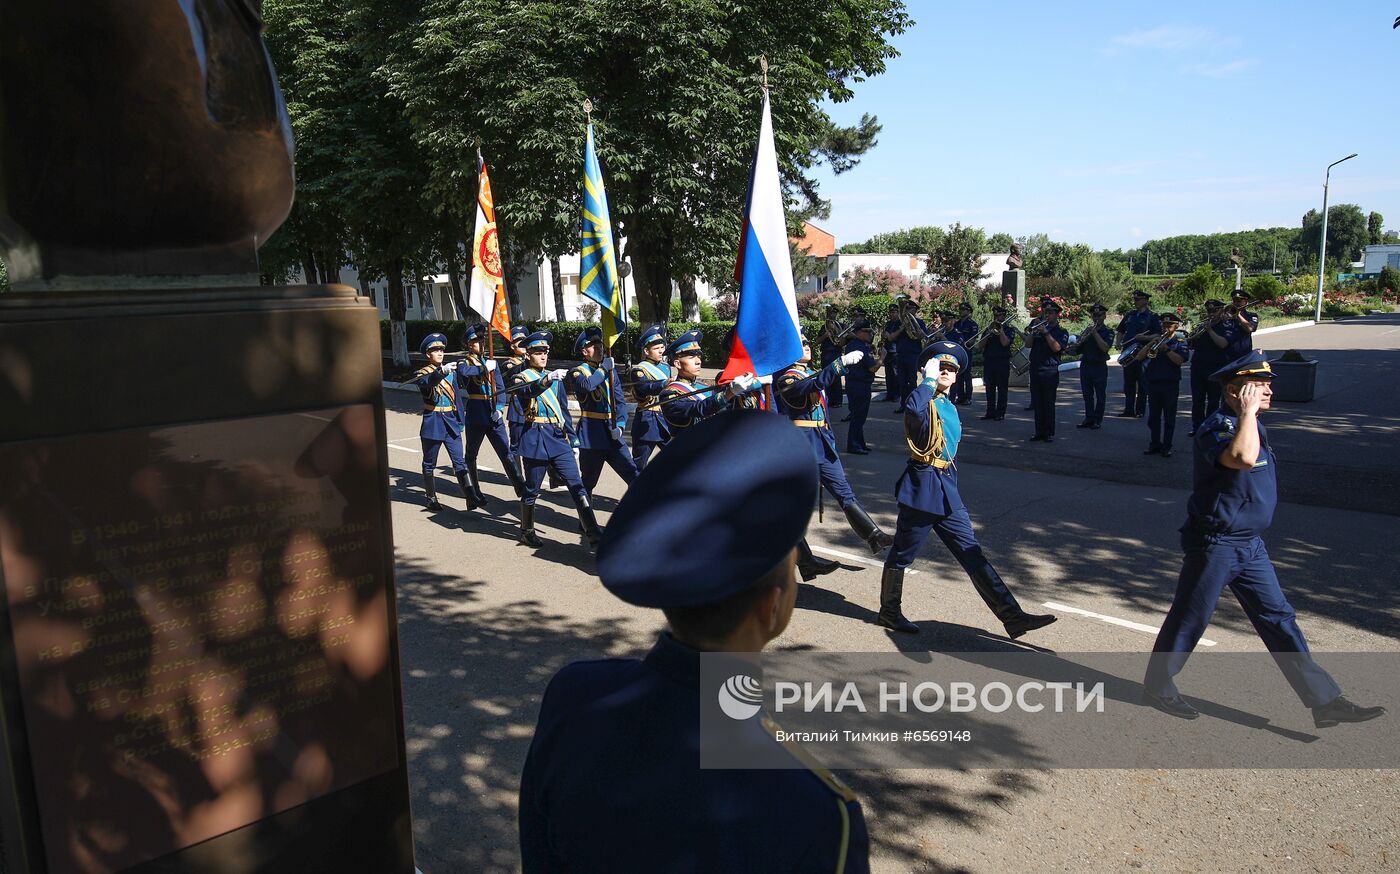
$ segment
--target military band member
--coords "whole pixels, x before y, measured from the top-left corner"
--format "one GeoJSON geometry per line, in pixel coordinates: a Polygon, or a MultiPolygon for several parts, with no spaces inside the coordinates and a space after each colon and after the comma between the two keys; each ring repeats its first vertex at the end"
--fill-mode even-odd
{"type": "Polygon", "coordinates": [[[1030,352],[1030,390],[1034,405],[1035,433],[1029,440],[1033,442],[1053,442],[1056,430],[1056,394],[1059,382],[1059,367],[1064,346],[1068,343],[1068,332],[1058,324],[1061,307],[1051,299],[1042,304],[1040,323],[1034,330],[1020,333],[1030,352]]]}
{"type": "Polygon", "coordinates": [[[883,336],[887,346],[893,346],[896,361],[895,366],[896,385],[889,399],[896,402],[899,410],[903,409],[902,399],[916,384],[918,357],[923,344],[923,338],[928,332],[927,323],[918,316],[917,303],[906,294],[900,294],[895,297],[896,312],[886,325],[883,336]],[[912,334],[906,328],[906,323],[914,329],[912,334]]]}
{"type": "Polygon", "coordinates": [[[994,327],[988,331],[982,343],[984,391],[986,397],[987,407],[982,419],[999,421],[1005,418],[1012,352],[1012,342],[1017,335],[1015,328],[1009,323],[1007,306],[998,305],[993,308],[994,327]]]}
{"type": "Polygon", "coordinates": [[[947,395],[960,370],[968,365],[966,353],[959,344],[938,340],[927,348],[918,362],[924,378],[911,396],[904,420],[905,435],[911,455],[895,490],[899,513],[894,543],[886,558],[881,584],[879,624],[899,632],[918,633],[919,628],[902,614],[902,593],[905,570],[912,564],[930,532],[935,532],[969,576],[978,593],[1014,639],[1056,621],[1052,614],[1026,614],[984,554],[973,532],[970,516],[959,493],[955,460],[962,433],[959,414],[947,395]]]}
{"type": "MultiPolygon", "coordinates": [[[[821,484],[837,501],[852,530],[878,555],[894,541],[871,518],[859,504],[850,486],[838,453],[825,398],[825,388],[864,357],[864,353],[853,349],[819,371],[813,371],[808,365],[811,358],[811,343],[803,336],[802,343],[802,359],[775,377],[774,384],[781,411],[796,425],[806,438],[818,469],[821,484]]],[[[819,562],[813,562],[809,554],[798,559],[810,569],[822,567],[819,562]]],[[[814,575],[800,565],[806,579],[814,575]]]]}
{"type": "Polygon", "coordinates": [[[1257,313],[1249,311],[1245,308],[1250,300],[1248,293],[1240,289],[1232,293],[1232,304],[1229,312],[1233,314],[1229,321],[1232,335],[1225,353],[1232,358],[1243,356],[1253,350],[1253,333],[1258,330],[1259,318],[1257,313]]]}
{"type": "Polygon", "coordinates": [[[1180,321],[1175,312],[1166,311],[1159,317],[1163,327],[1163,335],[1144,345],[1135,356],[1135,361],[1143,362],[1143,380],[1148,392],[1148,420],[1150,443],[1145,455],[1159,454],[1165,458],[1171,457],[1175,425],[1178,409],[1181,368],[1191,355],[1186,344],[1175,337],[1180,321]]]}
{"type": "MultiPolygon", "coordinates": [[[[828,302],[824,307],[824,323],[818,338],[819,342],[821,367],[825,367],[840,357],[848,338],[839,337],[839,329],[836,322],[836,305],[828,302]]],[[[832,385],[828,393],[828,401],[831,408],[839,408],[843,406],[844,397],[843,380],[838,378],[832,385]]]]}
{"type": "Polygon", "coordinates": [[[696,391],[706,386],[699,376],[703,361],[700,343],[701,331],[694,329],[683,333],[667,346],[666,353],[676,373],[670,384],[662,391],[658,403],[673,436],[693,424],[731,406],[732,402],[751,392],[759,384],[752,376],[742,375],[726,386],[714,388],[710,391],[696,391]]]}
{"type": "Polygon", "coordinates": [[[667,442],[670,436],[670,430],[661,411],[653,406],[671,379],[671,371],[665,360],[666,341],[664,325],[656,324],[642,330],[638,343],[643,360],[632,369],[632,377],[637,406],[633,419],[631,452],[638,471],[643,470],[652,453],[667,442]]]}
{"type": "Polygon", "coordinates": [[[464,336],[465,358],[457,367],[458,382],[464,383],[465,391],[459,391],[459,398],[463,403],[465,457],[478,504],[485,506],[488,500],[481,490],[477,459],[483,440],[489,440],[518,498],[523,494],[523,481],[518,462],[510,447],[499,399],[505,384],[497,361],[485,355],[483,346],[488,328],[480,324],[467,326],[464,336]]]}
{"type": "Polygon", "coordinates": [[[852,454],[869,454],[870,449],[865,440],[864,427],[868,417],[875,375],[885,362],[886,355],[883,349],[877,352],[872,349],[873,327],[862,317],[853,324],[852,338],[845,348],[849,352],[861,352],[862,357],[847,369],[846,383],[849,400],[849,427],[847,432],[846,451],[852,454]]]}
{"type": "Polygon", "coordinates": [[[422,461],[423,481],[428,509],[436,512],[442,509],[436,495],[434,476],[440,448],[446,447],[453,469],[470,510],[480,506],[476,496],[478,490],[464,459],[461,438],[463,427],[462,414],[457,397],[460,391],[457,373],[458,362],[444,363],[447,339],[443,333],[430,333],[420,344],[420,350],[428,359],[429,364],[417,371],[414,382],[420,390],[424,405],[420,430],[423,457],[422,461]]]}
{"type": "Polygon", "coordinates": [[[1275,659],[1303,705],[1311,708],[1317,728],[1372,719],[1386,713],[1384,707],[1361,707],[1344,698],[1335,680],[1312,659],[1292,607],[1283,592],[1261,535],[1271,523],[1277,501],[1276,458],[1259,415],[1271,407],[1273,373],[1262,353],[1256,351],[1229,363],[1209,377],[1224,384],[1222,406],[1204,421],[1193,442],[1193,488],[1188,503],[1188,518],[1181,529],[1184,557],[1173,601],[1154,644],[1144,682],[1146,703],[1172,715],[1193,720],[1199,712],[1180,696],[1174,680],[1205,631],[1224,588],[1229,585],[1270,653],[1298,654],[1275,659]]]}
{"type": "Polygon", "coordinates": [[[803,534],[818,484],[801,435],[777,416],[729,410],[684,430],[648,465],[618,505],[599,548],[598,571],[603,587],[628,604],[662,610],[668,627],[644,659],[610,659],[575,663],[562,669],[547,685],[520,782],[519,831],[523,872],[868,872],[869,840],[860,804],[852,792],[799,747],[775,740],[776,725],[762,712],[701,732],[701,653],[757,654],[785,631],[795,605],[794,546],[803,534]],[[797,767],[758,769],[701,769],[702,750],[731,744],[797,767]]]}
{"type": "MultiPolygon", "coordinates": [[[[968,354],[968,360],[972,360],[974,351],[970,346],[973,340],[980,332],[980,327],[972,318],[972,305],[965,301],[959,304],[957,321],[952,322],[946,334],[946,338],[962,345],[968,354]]],[[[972,368],[968,367],[959,372],[959,379],[954,388],[954,402],[959,405],[971,404],[973,395],[972,368]]]]}
{"type": "MultiPolygon", "coordinates": [[[[1134,310],[1121,319],[1116,330],[1116,342],[1120,349],[1126,351],[1130,345],[1148,342],[1161,334],[1160,318],[1149,309],[1150,294],[1141,290],[1133,292],[1134,310]]],[[[1125,407],[1117,416],[1141,418],[1145,414],[1147,399],[1146,387],[1142,382],[1142,364],[1134,359],[1123,365],[1125,407]]]]}
{"type": "Polygon", "coordinates": [[[554,470],[569,490],[577,508],[581,526],[591,548],[596,548],[600,534],[589,496],[576,464],[571,443],[573,430],[562,384],[568,372],[562,369],[547,370],[551,339],[546,332],[535,332],[527,337],[524,343],[528,361],[512,378],[511,386],[522,401],[526,423],[520,439],[520,452],[525,468],[519,543],[537,548],[543,546],[534,529],[534,509],[546,471],[554,470]]]}
{"type": "Polygon", "coordinates": [[[1215,299],[1205,301],[1206,315],[1205,323],[1197,328],[1190,343],[1190,387],[1192,396],[1191,425],[1189,436],[1194,436],[1205,418],[1219,408],[1221,394],[1219,381],[1211,380],[1210,375],[1230,360],[1241,356],[1228,356],[1227,349],[1231,332],[1223,302],[1215,299]]]}
{"type": "Polygon", "coordinates": [[[579,442],[579,467],[585,487],[592,494],[598,482],[604,464],[610,466],[626,484],[630,485],[637,475],[637,468],[623,439],[626,422],[626,402],[612,356],[604,357],[602,330],[597,326],[589,326],[580,333],[575,344],[575,353],[584,360],[570,371],[565,385],[574,395],[580,407],[580,420],[576,429],[579,442]]]}
{"type": "Polygon", "coordinates": [[[1107,310],[1102,304],[1095,304],[1090,308],[1092,323],[1069,351],[1080,353],[1079,380],[1084,403],[1084,419],[1076,428],[1100,429],[1104,415],[1108,374],[1108,361],[1115,334],[1104,323],[1107,310]]]}

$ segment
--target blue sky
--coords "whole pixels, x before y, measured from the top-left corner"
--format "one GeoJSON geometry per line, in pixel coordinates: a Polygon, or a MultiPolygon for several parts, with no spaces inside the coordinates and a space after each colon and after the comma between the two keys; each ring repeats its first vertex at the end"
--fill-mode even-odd
{"type": "Polygon", "coordinates": [[[1119,249],[1169,235],[1297,225],[1308,208],[1321,208],[1324,167],[1354,151],[1359,156],[1333,169],[1330,203],[1352,202],[1385,215],[1387,228],[1400,228],[1400,32],[1391,30],[1400,2],[1044,3],[962,4],[910,0],[916,26],[895,41],[900,54],[882,75],[854,86],[855,98],[829,108],[837,123],[854,123],[864,111],[877,115],[884,127],[878,146],[856,168],[836,178],[826,171],[818,176],[833,207],[830,219],[816,223],[835,234],[839,245],[903,227],[960,222],[1017,235],[1043,231],[1058,240],[1119,249]]]}

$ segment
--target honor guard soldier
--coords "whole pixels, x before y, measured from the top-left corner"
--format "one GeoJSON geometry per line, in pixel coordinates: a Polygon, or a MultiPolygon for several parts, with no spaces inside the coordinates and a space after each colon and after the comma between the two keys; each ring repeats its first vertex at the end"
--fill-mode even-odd
{"type": "MultiPolygon", "coordinates": [[[[775,377],[774,384],[780,409],[805,436],[817,466],[821,484],[837,501],[851,528],[869,547],[874,555],[882,552],[894,542],[871,518],[859,504],[845,474],[830,424],[824,389],[864,357],[864,353],[856,350],[847,352],[819,371],[813,371],[807,366],[811,358],[811,345],[805,335],[802,339],[802,359],[775,377]]],[[[835,564],[816,560],[803,540],[798,568],[806,579],[835,569],[835,564]]]]}
{"type": "Polygon", "coordinates": [[[571,445],[573,433],[562,383],[567,374],[564,369],[547,370],[550,338],[546,332],[535,332],[524,340],[529,365],[513,375],[511,387],[523,403],[526,425],[520,440],[520,452],[524,465],[524,485],[519,543],[539,548],[543,545],[535,533],[533,515],[541,484],[547,470],[553,470],[567,486],[576,505],[583,532],[591,548],[596,548],[600,535],[588,492],[581,479],[571,445]]]}
{"type": "Polygon", "coordinates": [[[1107,310],[1102,304],[1095,304],[1090,308],[1092,323],[1068,351],[1080,353],[1079,379],[1084,405],[1084,419],[1076,428],[1100,429],[1104,415],[1108,374],[1108,361],[1115,334],[1104,323],[1107,310]]]}
{"type": "MultiPolygon", "coordinates": [[[[503,383],[510,385],[515,374],[530,365],[523,346],[528,334],[523,326],[515,325],[511,328],[511,354],[501,366],[503,383]]],[[[519,439],[525,428],[526,424],[522,399],[512,393],[506,408],[506,418],[510,452],[519,465],[519,439]]]]}
{"type": "Polygon", "coordinates": [[[870,449],[865,440],[864,427],[868,417],[875,375],[884,363],[885,355],[883,349],[878,352],[872,350],[873,328],[867,319],[862,318],[853,323],[852,338],[846,346],[847,353],[860,352],[862,357],[855,363],[848,366],[845,380],[849,401],[849,427],[847,432],[846,451],[852,454],[869,455],[870,449]]]}
{"type": "Polygon", "coordinates": [[[580,406],[580,419],[577,430],[579,445],[579,467],[585,487],[591,495],[596,487],[604,465],[609,465],[628,486],[636,478],[637,470],[631,454],[623,439],[626,422],[626,402],[612,356],[604,357],[602,328],[590,325],[581,332],[575,342],[574,353],[584,360],[570,371],[566,383],[580,406]]]}
{"type": "Polygon", "coordinates": [[[1172,444],[1178,408],[1181,368],[1189,358],[1190,354],[1186,344],[1175,337],[1180,320],[1174,312],[1166,311],[1159,318],[1164,330],[1161,335],[1143,346],[1135,355],[1135,359],[1143,363],[1143,381],[1147,388],[1148,396],[1147,414],[1150,438],[1150,444],[1144,455],[1158,454],[1167,459],[1173,454],[1172,444]]]}
{"type": "Polygon", "coordinates": [[[1344,698],[1335,680],[1313,660],[1292,608],[1283,592],[1261,536],[1271,523],[1277,501],[1276,458],[1259,415],[1271,407],[1273,373],[1262,353],[1256,351],[1228,364],[1209,377],[1224,384],[1222,407],[1204,421],[1193,442],[1193,489],[1188,501],[1188,517],[1181,529],[1184,558],[1172,604],[1157,637],[1144,681],[1145,702],[1180,718],[1194,719],[1199,712],[1181,697],[1173,680],[1205,632],[1224,587],[1230,587],[1303,705],[1312,708],[1314,723],[1319,728],[1372,719],[1385,713],[1384,707],[1361,707],[1344,698]]]}
{"type": "Polygon", "coordinates": [[[1021,332],[1022,339],[1030,349],[1030,390],[1034,407],[1035,433],[1028,441],[1032,442],[1053,442],[1056,428],[1056,394],[1059,382],[1059,367],[1064,346],[1068,344],[1068,332],[1057,324],[1061,308],[1055,301],[1047,300],[1041,307],[1041,318],[1025,332],[1021,332]]]}
{"type": "MultiPolygon", "coordinates": [[[[824,369],[843,354],[843,348],[847,340],[841,337],[836,320],[836,305],[828,302],[824,307],[824,324],[819,336],[820,362],[824,369]]],[[[826,392],[830,408],[841,408],[844,402],[843,379],[839,377],[826,392]]]]}
{"type": "Polygon", "coordinates": [[[464,333],[465,359],[458,364],[457,374],[459,381],[464,383],[465,391],[459,391],[459,400],[463,401],[465,457],[478,504],[485,507],[487,500],[481,490],[477,459],[482,440],[489,440],[518,498],[523,494],[523,478],[518,468],[519,463],[511,449],[502,413],[498,405],[501,392],[505,385],[497,362],[484,354],[483,346],[487,330],[484,325],[468,325],[464,333]]]}
{"type": "Polygon", "coordinates": [[[889,399],[896,402],[899,410],[903,409],[903,398],[913,387],[916,382],[918,357],[928,330],[925,322],[917,314],[917,303],[906,294],[900,294],[895,296],[896,314],[885,326],[884,336],[887,346],[893,345],[895,360],[895,373],[896,385],[889,399]]]}
{"type": "Polygon", "coordinates": [[[878,624],[899,632],[918,633],[919,628],[902,614],[903,578],[931,531],[936,533],[970,578],[976,590],[1013,639],[1054,622],[1055,615],[1026,613],[982,552],[973,530],[970,516],[959,493],[955,459],[962,433],[959,414],[947,395],[960,370],[968,366],[967,354],[958,343],[938,340],[927,348],[918,362],[924,378],[910,397],[904,420],[905,437],[911,454],[894,492],[899,509],[896,535],[883,567],[878,624]]]}
{"type": "Polygon", "coordinates": [[[642,330],[638,343],[643,360],[632,369],[632,377],[637,406],[633,419],[631,452],[638,471],[643,470],[652,453],[667,442],[670,436],[670,431],[663,414],[654,407],[661,393],[671,381],[670,367],[665,363],[666,341],[664,325],[656,324],[642,330]]]}
{"type": "Polygon", "coordinates": [[[427,356],[429,364],[417,371],[414,382],[420,389],[424,405],[420,430],[423,458],[422,464],[424,489],[428,500],[427,507],[434,512],[442,509],[436,495],[434,476],[440,448],[445,445],[455,474],[469,510],[481,506],[476,497],[478,490],[463,456],[461,436],[463,429],[462,414],[457,397],[461,389],[458,383],[457,362],[444,363],[447,338],[443,333],[431,333],[420,343],[420,351],[427,356]]]}
{"type": "MultiPolygon", "coordinates": [[[[1138,290],[1133,293],[1134,309],[1120,320],[1116,330],[1116,342],[1125,353],[1132,346],[1147,343],[1159,336],[1162,330],[1159,317],[1149,309],[1150,296],[1146,291],[1138,290]]],[[[1141,380],[1143,368],[1140,362],[1130,359],[1123,367],[1125,407],[1117,416],[1141,418],[1145,414],[1147,399],[1146,387],[1141,380]]]]}
{"type": "Polygon", "coordinates": [[[1206,315],[1202,324],[1196,327],[1188,341],[1191,365],[1190,372],[1190,386],[1192,398],[1191,422],[1192,426],[1188,436],[1194,436],[1207,416],[1214,412],[1220,406],[1221,386],[1219,381],[1211,380],[1210,376],[1228,361],[1241,356],[1228,356],[1230,331],[1223,302],[1215,299],[1205,301],[1206,315]]]}
{"type": "Polygon", "coordinates": [[[628,604],[663,611],[668,627],[643,659],[609,659],[574,663],[561,670],[548,684],[521,777],[518,809],[522,870],[526,872],[838,872],[867,874],[869,841],[860,803],[852,792],[801,748],[775,739],[778,728],[761,709],[746,720],[727,719],[708,736],[701,733],[701,696],[712,702],[715,693],[701,691],[701,653],[758,653],[785,630],[795,605],[794,553],[817,495],[817,478],[801,435],[778,416],[728,410],[676,434],[671,444],[648,465],[618,505],[599,548],[598,571],[602,586],[628,604]],[[766,769],[701,769],[702,746],[734,743],[795,766],[766,769]]]}
{"type": "Polygon", "coordinates": [[[1248,293],[1237,289],[1232,295],[1232,304],[1227,310],[1231,331],[1230,342],[1225,352],[1232,358],[1243,356],[1253,350],[1253,334],[1258,328],[1260,318],[1257,314],[1246,309],[1250,299],[1248,293]]]}
{"type": "Polygon", "coordinates": [[[683,333],[667,346],[666,355],[677,372],[672,381],[660,394],[658,405],[673,435],[703,419],[729,407],[731,403],[749,393],[758,383],[751,375],[741,375],[726,386],[707,387],[698,377],[703,363],[700,341],[701,332],[695,329],[683,333]]]}
{"type": "MultiPolygon", "coordinates": [[[[980,327],[972,318],[972,305],[965,301],[959,304],[957,321],[951,323],[945,338],[960,344],[967,351],[969,363],[973,357],[972,341],[980,334],[980,327]]],[[[958,381],[954,387],[953,401],[958,405],[971,405],[973,393],[971,366],[960,371],[958,381]]]]}
{"type": "Polygon", "coordinates": [[[1012,352],[1012,342],[1017,335],[1016,329],[1009,323],[1007,306],[997,304],[993,309],[993,322],[985,333],[982,343],[984,389],[987,405],[986,412],[981,418],[985,420],[1001,420],[1005,418],[1012,352]]]}

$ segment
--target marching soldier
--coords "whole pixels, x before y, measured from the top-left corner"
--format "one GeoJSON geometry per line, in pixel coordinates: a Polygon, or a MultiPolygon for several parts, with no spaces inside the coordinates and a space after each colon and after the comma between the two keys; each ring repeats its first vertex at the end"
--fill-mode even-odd
{"type": "MultiPolygon", "coordinates": [[[[818,338],[819,342],[821,366],[824,368],[840,357],[847,340],[839,337],[836,322],[836,305],[828,302],[824,307],[824,325],[818,338]]],[[[831,409],[843,407],[843,380],[839,377],[828,390],[828,401],[831,409]]]]}
{"type": "Polygon", "coordinates": [[[626,484],[630,485],[637,475],[637,468],[622,438],[626,424],[626,403],[612,356],[604,357],[602,331],[598,326],[589,326],[580,333],[575,343],[575,355],[581,355],[584,360],[570,371],[566,384],[574,394],[580,408],[580,421],[577,430],[579,442],[579,466],[584,484],[590,494],[594,492],[604,464],[611,467],[626,484]]]}
{"type": "Polygon", "coordinates": [[[525,468],[519,543],[537,548],[543,546],[535,531],[533,522],[534,508],[546,470],[554,470],[567,486],[576,505],[582,529],[591,549],[596,548],[600,534],[588,492],[583,483],[574,457],[570,439],[573,432],[562,383],[567,374],[564,369],[547,370],[550,349],[548,332],[534,332],[523,341],[528,361],[512,378],[511,387],[522,403],[526,424],[520,439],[520,452],[525,468]]]}
{"type": "Polygon", "coordinates": [[[742,398],[759,384],[751,375],[741,375],[726,386],[703,391],[706,387],[699,375],[703,362],[700,343],[701,333],[697,328],[683,333],[667,346],[666,355],[677,372],[672,381],[661,393],[658,403],[673,436],[693,424],[730,406],[731,402],[742,398]]]}
{"type": "MultiPolygon", "coordinates": [[[[510,385],[515,374],[528,366],[528,360],[523,345],[528,333],[522,325],[512,325],[510,339],[511,354],[501,366],[503,384],[510,385]]],[[[513,457],[520,463],[519,451],[519,441],[526,425],[523,401],[517,395],[511,394],[506,410],[506,418],[509,441],[509,448],[513,457]]]]}
{"type": "MultiPolygon", "coordinates": [[[[1130,345],[1149,342],[1161,334],[1160,318],[1149,310],[1150,295],[1146,291],[1138,290],[1133,293],[1134,309],[1120,320],[1116,330],[1116,342],[1120,349],[1126,351],[1130,345]]],[[[1142,383],[1142,364],[1136,360],[1131,360],[1123,366],[1125,408],[1117,416],[1141,418],[1145,414],[1147,398],[1146,387],[1142,383]]]]}
{"type": "MultiPolygon", "coordinates": [[[[802,359],[776,377],[774,384],[781,410],[805,435],[815,458],[822,486],[836,499],[853,531],[878,555],[894,541],[871,518],[858,503],[845,474],[830,425],[825,395],[825,388],[863,358],[865,353],[855,350],[847,352],[820,371],[812,371],[807,365],[811,358],[811,346],[805,335],[802,340],[802,359]]],[[[799,568],[805,579],[835,569],[815,560],[804,539],[799,556],[799,568]]]]}
{"type": "Polygon", "coordinates": [[[1194,487],[1188,502],[1188,518],[1181,529],[1184,558],[1172,604],[1157,637],[1144,681],[1144,699],[1153,707],[1180,718],[1195,719],[1199,712],[1180,696],[1174,681],[1205,631],[1224,588],[1229,585],[1303,705],[1311,708],[1315,726],[1321,728],[1373,719],[1386,713],[1384,707],[1361,707],[1346,699],[1334,679],[1312,659],[1292,607],[1285,597],[1261,536],[1271,523],[1277,500],[1276,458],[1259,415],[1271,407],[1273,373],[1263,354],[1256,351],[1229,363],[1209,376],[1223,384],[1223,405],[1204,421],[1193,442],[1194,487]]]}
{"type": "MultiPolygon", "coordinates": [[[[946,338],[962,345],[967,353],[970,362],[974,352],[969,346],[980,331],[980,327],[972,318],[972,305],[965,301],[959,304],[957,322],[952,322],[946,334],[946,338]]],[[[973,395],[972,380],[972,368],[968,367],[959,372],[959,379],[954,388],[954,403],[958,405],[971,405],[973,395]]]]}
{"type": "Polygon", "coordinates": [[[1148,420],[1150,443],[1145,455],[1159,454],[1168,459],[1173,453],[1172,445],[1178,408],[1181,369],[1190,354],[1185,344],[1175,337],[1180,318],[1172,311],[1165,311],[1159,316],[1164,332],[1156,339],[1144,345],[1135,355],[1135,361],[1143,362],[1143,378],[1148,394],[1148,420]]]}
{"type": "Polygon", "coordinates": [[[872,351],[873,328],[867,320],[861,318],[853,324],[852,338],[846,347],[847,352],[860,352],[862,357],[847,368],[846,382],[849,399],[849,423],[846,451],[851,454],[868,455],[870,450],[865,440],[864,427],[868,417],[875,374],[885,362],[885,353],[883,349],[878,352],[872,351]]]}
{"type": "Polygon", "coordinates": [[[463,456],[461,437],[463,429],[462,415],[457,398],[459,390],[456,362],[444,363],[447,338],[443,333],[431,333],[420,343],[420,351],[427,356],[429,364],[417,372],[414,382],[420,389],[424,405],[420,430],[423,455],[422,465],[424,489],[428,500],[427,508],[435,512],[443,510],[436,496],[434,476],[440,447],[445,446],[469,511],[481,505],[476,497],[478,490],[463,456]]]}
{"type": "Polygon", "coordinates": [[[458,365],[457,378],[465,384],[465,392],[459,392],[459,399],[463,402],[465,459],[475,491],[476,502],[483,507],[488,501],[480,487],[477,458],[483,440],[489,440],[518,498],[522,495],[523,483],[517,460],[510,447],[503,416],[498,406],[499,394],[505,387],[497,362],[483,353],[483,339],[488,329],[480,324],[467,326],[464,336],[466,358],[458,365]]]}
{"type": "Polygon", "coordinates": [[[1015,328],[1008,323],[1008,308],[999,304],[993,307],[993,325],[982,342],[984,390],[987,404],[986,412],[981,419],[1001,421],[1005,417],[1012,353],[1012,342],[1017,335],[1015,328]]]}
{"type": "Polygon", "coordinates": [[[1031,331],[1021,333],[1023,340],[1030,348],[1030,390],[1034,406],[1035,433],[1029,442],[1053,442],[1056,428],[1056,394],[1059,382],[1059,367],[1064,346],[1068,343],[1068,332],[1057,324],[1061,308],[1053,299],[1042,303],[1040,324],[1031,331]]]}
{"type": "Polygon", "coordinates": [[[638,343],[643,359],[631,372],[637,404],[637,409],[633,419],[631,452],[638,471],[644,469],[651,454],[667,442],[671,434],[662,413],[653,407],[671,379],[670,367],[665,363],[666,339],[664,325],[657,324],[642,330],[638,343]]]}
{"type": "Polygon", "coordinates": [[[1209,378],[1212,373],[1237,356],[1228,356],[1227,350],[1231,333],[1222,301],[1212,299],[1205,302],[1206,314],[1205,323],[1197,328],[1189,344],[1191,365],[1190,384],[1192,399],[1191,421],[1192,426],[1188,436],[1194,436],[1206,417],[1218,409],[1220,402],[1220,383],[1209,378]]]}
{"type": "Polygon", "coordinates": [[[1057,620],[1052,614],[1026,614],[983,553],[973,531],[970,516],[959,493],[955,459],[962,433],[959,414],[946,394],[968,363],[965,350],[957,343],[938,340],[927,347],[918,363],[924,377],[909,399],[903,426],[911,455],[895,488],[899,513],[894,543],[886,558],[881,584],[879,625],[904,633],[918,633],[919,628],[902,614],[902,593],[905,570],[912,564],[929,533],[935,531],[970,578],[979,595],[1014,639],[1057,620]]]}
{"type": "Polygon", "coordinates": [[[1069,350],[1080,352],[1079,378],[1084,404],[1084,419],[1076,428],[1101,429],[1104,413],[1108,372],[1108,359],[1115,334],[1104,323],[1107,310],[1102,304],[1095,304],[1090,308],[1092,324],[1069,350]]]}
{"type": "Polygon", "coordinates": [[[903,398],[913,389],[917,374],[917,361],[924,337],[928,332],[927,324],[917,314],[917,303],[906,294],[901,293],[895,297],[896,313],[886,325],[883,335],[887,345],[893,345],[896,362],[895,367],[896,386],[890,400],[897,402],[899,411],[903,410],[903,398]]]}
{"type": "MultiPolygon", "coordinates": [[[[548,683],[521,778],[518,809],[522,868],[525,874],[562,871],[595,872],[867,872],[869,841],[860,804],[853,793],[799,747],[775,740],[776,725],[761,711],[742,721],[722,717],[718,737],[701,733],[701,653],[758,653],[783,633],[792,615],[797,593],[793,556],[817,493],[817,480],[800,434],[776,416],[730,410],[681,431],[641,474],[617,507],[599,548],[598,573],[604,588],[628,604],[662,610],[668,626],[644,660],[612,659],[573,663],[548,683]],[[791,766],[766,769],[701,769],[702,745],[731,743],[791,766]]],[[[717,708],[712,689],[702,696],[717,708]]]]}

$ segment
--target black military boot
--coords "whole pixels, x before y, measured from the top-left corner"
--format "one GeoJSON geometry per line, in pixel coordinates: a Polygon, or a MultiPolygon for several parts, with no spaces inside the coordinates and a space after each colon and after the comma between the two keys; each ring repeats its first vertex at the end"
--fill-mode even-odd
{"type": "Polygon", "coordinates": [[[469,463],[470,481],[473,486],[475,500],[478,506],[485,507],[488,503],[488,499],[481,489],[478,468],[475,462],[469,463]]]}
{"type": "Polygon", "coordinates": [[[882,626],[901,633],[914,634],[919,633],[919,627],[903,616],[901,608],[904,569],[885,567],[882,574],[878,623],[882,626]]]}
{"type": "Polygon", "coordinates": [[[1049,625],[1058,618],[1051,614],[1031,614],[1024,611],[999,575],[990,564],[985,562],[978,570],[970,575],[977,592],[999,620],[1003,622],[1009,637],[1016,639],[1028,632],[1049,625]]]}
{"type": "Polygon", "coordinates": [[[590,552],[596,552],[601,536],[601,532],[592,507],[586,494],[574,496],[575,501],[583,534],[587,539],[590,552]]]}
{"type": "Polygon", "coordinates": [[[468,510],[473,510],[483,505],[483,501],[478,498],[479,492],[473,473],[470,469],[456,471],[457,480],[465,498],[468,510]]]}
{"type": "Polygon", "coordinates": [[[841,566],[836,562],[823,559],[816,557],[804,537],[798,544],[797,568],[803,581],[808,581],[818,576],[829,574],[841,566]]]}
{"type": "Polygon", "coordinates": [[[534,513],[534,505],[522,503],[521,512],[521,526],[518,543],[540,549],[544,545],[535,532],[533,519],[534,513]]]}
{"type": "Polygon", "coordinates": [[[524,488],[524,479],[519,468],[519,460],[512,458],[510,463],[505,465],[506,472],[511,485],[515,492],[518,498],[523,496],[524,488]]]}
{"type": "Polygon", "coordinates": [[[844,512],[850,526],[855,533],[865,540],[874,554],[878,554],[892,545],[893,538],[881,530],[877,525],[858,503],[853,502],[845,507],[844,512]]]}
{"type": "Polygon", "coordinates": [[[435,472],[431,470],[425,470],[423,473],[423,486],[428,501],[427,505],[427,509],[431,511],[437,512],[443,509],[437,498],[435,488],[435,472]]]}

